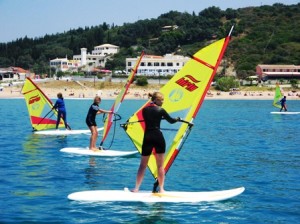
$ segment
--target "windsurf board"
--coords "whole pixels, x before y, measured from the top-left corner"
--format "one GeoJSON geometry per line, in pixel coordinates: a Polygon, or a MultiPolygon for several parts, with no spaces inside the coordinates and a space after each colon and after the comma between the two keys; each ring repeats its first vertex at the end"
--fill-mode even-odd
{"type": "Polygon", "coordinates": [[[138,151],[136,150],[132,151],[128,151],[110,150],[105,150],[93,151],[88,149],[90,148],[82,148],[71,147],[67,148],[62,148],[60,151],[62,152],[74,154],[81,155],[93,156],[108,157],[117,157],[128,156],[133,155],[138,153],[138,151]]]}
{"type": "Polygon", "coordinates": [[[87,202],[106,202],[110,201],[127,202],[143,202],[147,203],[160,202],[187,203],[208,202],[212,202],[226,200],[239,195],[244,192],[245,188],[243,187],[227,190],[217,191],[195,192],[168,191],[164,193],[140,192],[134,193],[128,190],[128,188],[124,188],[124,190],[97,190],[77,192],[68,195],[68,199],[71,200],[87,202]]]}
{"type": "MultiPolygon", "coordinates": [[[[59,129],[56,129],[52,130],[47,130],[35,131],[34,134],[43,135],[51,135],[55,136],[64,135],[72,135],[85,134],[89,134],[91,131],[89,129],[83,130],[65,130],[59,129]]],[[[104,129],[102,128],[104,127],[96,129],[99,131],[101,131],[104,129]]]]}
{"type": "Polygon", "coordinates": [[[269,112],[272,114],[284,114],[289,115],[300,114],[300,112],[269,112]]]}

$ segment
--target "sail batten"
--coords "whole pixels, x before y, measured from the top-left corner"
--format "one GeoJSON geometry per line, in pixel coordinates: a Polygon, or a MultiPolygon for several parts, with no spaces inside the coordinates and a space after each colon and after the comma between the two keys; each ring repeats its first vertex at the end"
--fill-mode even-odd
{"type": "Polygon", "coordinates": [[[206,62],[198,58],[193,56],[192,58],[198,62],[212,69],[215,69],[215,66],[213,66],[206,62]]]}
{"type": "MultiPolygon", "coordinates": [[[[111,110],[115,114],[116,114],[120,107],[130,86],[134,79],[134,77],[136,73],[140,63],[144,55],[144,52],[142,52],[134,67],[129,75],[125,84],[123,87],[115,100],[114,104],[112,105],[111,110]]],[[[105,121],[104,125],[103,136],[100,145],[101,147],[104,143],[105,139],[106,139],[111,128],[114,120],[114,115],[112,114],[108,114],[107,118],[105,121]]]]}
{"type": "MultiPolygon", "coordinates": [[[[188,122],[192,122],[196,116],[201,106],[223,56],[230,39],[230,36],[229,36],[211,44],[195,53],[191,58],[179,72],[173,76],[170,81],[159,90],[164,96],[164,103],[162,107],[173,117],[179,117],[188,122]]],[[[165,131],[170,125],[165,121],[161,121],[161,130],[163,128],[167,146],[164,161],[164,168],[166,173],[167,173],[182,148],[185,141],[188,137],[192,128],[192,126],[184,122],[180,122],[171,125],[178,131],[165,131]]],[[[145,129],[144,122],[133,122],[139,120],[143,120],[142,113],[142,109],[150,103],[148,102],[143,106],[129,119],[127,124],[125,127],[126,132],[129,136],[140,153],[145,129]]],[[[157,178],[158,173],[156,165],[155,156],[151,154],[148,164],[148,166],[154,178],[157,178]]]]}
{"type": "MultiPolygon", "coordinates": [[[[29,114],[30,120],[33,130],[39,131],[40,130],[44,130],[57,128],[56,127],[57,110],[52,110],[53,106],[53,104],[51,100],[44,93],[30,78],[26,78],[24,85],[22,89],[22,93],[24,96],[27,107],[29,114]],[[51,118],[54,116],[55,119],[51,118]]],[[[59,127],[64,127],[64,123],[62,119],[59,124],[59,127]]]]}

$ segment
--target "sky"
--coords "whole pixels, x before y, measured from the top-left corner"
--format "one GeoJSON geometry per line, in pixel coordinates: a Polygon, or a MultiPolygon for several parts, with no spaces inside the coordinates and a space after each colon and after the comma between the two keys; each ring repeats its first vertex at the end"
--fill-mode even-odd
{"type": "Polygon", "coordinates": [[[0,42],[8,42],[23,37],[41,37],[47,34],[52,34],[64,32],[74,28],[99,25],[105,22],[109,24],[121,25],[124,23],[130,23],[142,19],[148,19],[155,18],[164,13],[174,10],[182,12],[197,13],[210,6],[215,6],[224,10],[227,8],[232,8],[236,9],[250,6],[271,5],[275,3],[282,3],[288,5],[297,4],[299,0],[211,0],[207,1],[195,0],[0,0],[0,42]]]}

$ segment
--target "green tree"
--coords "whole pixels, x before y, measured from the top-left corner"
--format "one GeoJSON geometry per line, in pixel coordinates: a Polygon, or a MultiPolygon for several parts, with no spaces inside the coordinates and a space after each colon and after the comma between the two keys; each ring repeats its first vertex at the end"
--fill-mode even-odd
{"type": "Polygon", "coordinates": [[[290,83],[293,89],[294,88],[298,88],[298,80],[294,79],[292,79],[291,78],[290,83]]]}
{"type": "Polygon", "coordinates": [[[148,81],[146,77],[142,76],[143,77],[138,77],[136,80],[136,85],[141,86],[147,86],[148,85],[148,81]]]}
{"type": "Polygon", "coordinates": [[[223,91],[229,91],[231,87],[232,88],[236,88],[239,87],[239,82],[233,77],[222,77],[217,80],[216,89],[223,91]]]}
{"type": "Polygon", "coordinates": [[[64,72],[60,71],[58,71],[56,75],[58,78],[59,78],[64,76],[64,72]]]}
{"type": "Polygon", "coordinates": [[[32,59],[31,55],[27,54],[26,55],[22,55],[18,57],[16,64],[17,66],[22,67],[26,69],[27,69],[31,68],[34,64],[34,60],[32,59]]]}

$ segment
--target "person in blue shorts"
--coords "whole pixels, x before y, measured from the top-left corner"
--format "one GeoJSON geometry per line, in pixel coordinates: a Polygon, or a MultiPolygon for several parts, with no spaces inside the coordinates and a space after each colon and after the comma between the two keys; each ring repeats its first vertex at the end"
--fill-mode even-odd
{"type": "Polygon", "coordinates": [[[64,100],[62,93],[58,93],[57,96],[58,98],[56,102],[53,107],[53,109],[56,109],[58,113],[57,116],[56,128],[57,130],[61,119],[61,118],[63,119],[65,126],[65,128],[69,130],[71,129],[67,123],[67,117],[65,105],[64,100]]]}
{"type": "Polygon", "coordinates": [[[104,113],[114,113],[111,111],[104,110],[99,108],[99,104],[101,103],[101,99],[99,96],[95,96],[93,104],[90,107],[87,114],[86,119],[86,123],[89,128],[91,132],[90,142],[89,149],[95,151],[99,151],[99,148],[96,147],[96,145],[98,134],[96,119],[96,115],[104,113]]]}
{"type": "Polygon", "coordinates": [[[280,112],[284,109],[284,111],[287,111],[286,100],[286,96],[284,96],[279,102],[281,103],[281,107],[280,112]]]}
{"type": "Polygon", "coordinates": [[[165,173],[163,163],[164,165],[164,156],[166,148],[166,145],[164,137],[160,129],[160,124],[162,119],[166,119],[170,123],[172,124],[180,120],[180,118],[173,118],[167,113],[165,109],[161,108],[164,101],[164,97],[162,93],[158,92],[154,92],[151,96],[151,103],[142,110],[142,112],[145,124],[145,130],[143,142],[142,147],[142,154],[140,164],[137,175],[135,188],[131,191],[138,192],[144,176],[145,170],[147,166],[149,158],[152,153],[153,148],[155,149],[156,157],[155,155],[158,172],[158,178],[159,192],[162,193],[164,192],[164,185],[165,173]]]}

